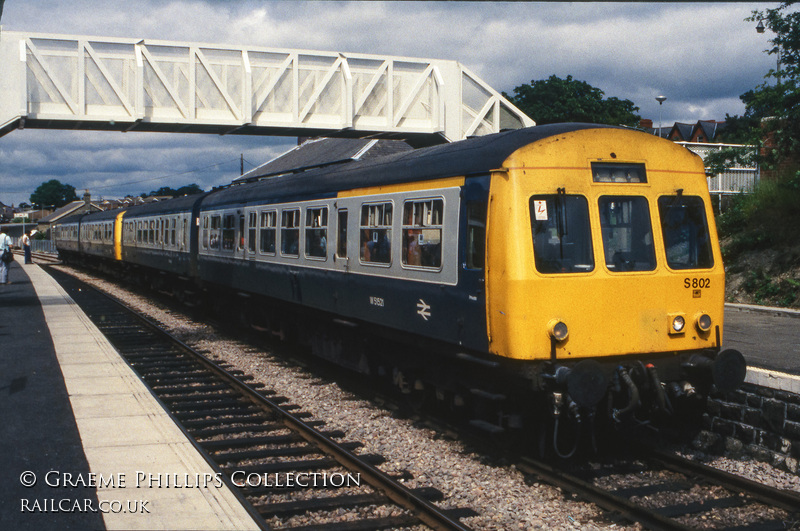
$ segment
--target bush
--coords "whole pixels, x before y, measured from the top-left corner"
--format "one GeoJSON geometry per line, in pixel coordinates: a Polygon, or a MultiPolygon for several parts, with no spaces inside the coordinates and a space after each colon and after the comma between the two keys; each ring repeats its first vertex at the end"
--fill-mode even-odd
{"type": "Polygon", "coordinates": [[[732,258],[742,251],[762,248],[773,245],[781,246],[800,240],[800,171],[786,173],[773,180],[761,180],[752,193],[737,195],[728,207],[718,218],[718,226],[721,237],[730,237],[730,242],[724,252],[728,258],[732,258]]]}

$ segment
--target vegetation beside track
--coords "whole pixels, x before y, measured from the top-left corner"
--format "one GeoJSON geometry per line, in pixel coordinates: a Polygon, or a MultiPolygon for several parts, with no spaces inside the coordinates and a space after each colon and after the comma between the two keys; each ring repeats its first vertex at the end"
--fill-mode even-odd
{"type": "Polygon", "coordinates": [[[718,227],[726,269],[726,301],[734,302],[794,308],[800,309],[800,171],[783,173],[774,179],[762,180],[753,192],[735,197],[718,218],[718,227]]]}

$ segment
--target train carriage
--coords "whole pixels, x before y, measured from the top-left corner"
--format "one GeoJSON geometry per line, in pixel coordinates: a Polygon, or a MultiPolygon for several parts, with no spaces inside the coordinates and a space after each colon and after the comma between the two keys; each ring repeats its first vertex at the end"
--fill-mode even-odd
{"type": "Polygon", "coordinates": [[[194,276],[196,267],[197,239],[197,227],[195,221],[197,214],[197,209],[205,194],[196,194],[168,200],[129,207],[118,220],[119,240],[119,260],[124,263],[154,271],[158,271],[188,279],[194,276]]]}
{"type": "Polygon", "coordinates": [[[117,226],[116,221],[122,211],[116,210],[111,211],[93,212],[82,215],[80,219],[79,240],[80,238],[80,252],[83,254],[93,256],[103,260],[112,260],[116,257],[115,244],[115,231],[117,226]]]}
{"type": "Polygon", "coordinates": [[[79,253],[79,236],[80,220],[83,214],[78,214],[65,217],[52,227],[52,232],[51,237],[62,259],[67,259],[71,256],[77,256],[79,253]]]}
{"type": "Polygon", "coordinates": [[[126,211],[116,219],[121,240],[120,263],[135,263],[189,281],[215,305],[226,305],[255,327],[285,333],[289,328],[321,356],[387,381],[408,393],[434,397],[453,407],[471,406],[472,415],[488,411],[476,424],[495,431],[522,424],[522,419],[596,412],[616,421],[638,414],[668,412],[679,399],[714,385],[726,391],[741,384],[746,368],[740,352],[720,351],[723,331],[724,273],[702,160],[681,146],[634,129],[588,124],[557,124],[505,132],[359,162],[319,168],[126,211]],[[184,229],[183,246],[172,244],[171,220],[184,229]],[[524,398],[533,390],[537,399],[524,398]]]}

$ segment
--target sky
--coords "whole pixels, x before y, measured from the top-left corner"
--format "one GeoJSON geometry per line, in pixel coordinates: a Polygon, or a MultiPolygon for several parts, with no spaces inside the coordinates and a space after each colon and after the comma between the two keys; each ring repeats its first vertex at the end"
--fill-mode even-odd
{"type": "MultiPolygon", "coordinates": [[[[3,30],[80,35],[153,39],[458,60],[496,90],[512,94],[514,87],[554,75],[581,80],[601,89],[606,96],[632,100],[641,116],[665,124],[719,119],[745,112],[739,96],[762,83],[768,70],[775,67],[776,57],[765,53],[770,33],[757,34],[754,22],[744,20],[754,11],[775,7],[777,3],[679,3],[396,2],[306,2],[239,0],[6,0],[0,21],[3,30]],[[668,97],[660,109],[655,97],[659,94],[668,97]]],[[[94,199],[112,198],[194,183],[206,189],[228,183],[239,175],[241,155],[245,171],[268,161],[296,145],[296,138],[158,133],[69,131],[24,129],[0,137],[0,202],[8,205],[29,202],[30,195],[40,183],[53,179],[73,185],[80,197],[88,189],[94,199]]]]}

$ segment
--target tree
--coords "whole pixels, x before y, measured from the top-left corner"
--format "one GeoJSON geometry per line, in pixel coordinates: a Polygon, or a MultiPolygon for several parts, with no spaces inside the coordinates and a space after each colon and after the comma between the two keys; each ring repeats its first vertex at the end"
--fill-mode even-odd
{"type": "Polygon", "coordinates": [[[148,194],[141,194],[142,197],[153,196],[163,196],[180,197],[186,195],[190,195],[203,192],[202,188],[193,182],[192,184],[180,187],[176,190],[170,187],[162,187],[157,190],[152,191],[148,194]]]}
{"type": "Polygon", "coordinates": [[[505,97],[539,124],[570,122],[582,122],[620,125],[637,126],[641,118],[636,113],[639,109],[629,100],[621,100],[615,97],[604,99],[604,93],[601,89],[594,87],[583,81],[574,80],[570,74],[564,80],[552,74],[548,79],[535,81],[515,88],[513,97],[503,93],[505,97]]]}
{"type": "Polygon", "coordinates": [[[31,195],[30,200],[32,204],[42,206],[52,206],[58,208],[78,199],[74,187],[68,184],[63,184],[59,181],[54,179],[40,184],[31,195]]]}
{"type": "Polygon", "coordinates": [[[759,159],[760,163],[768,167],[776,167],[786,160],[800,161],[800,12],[790,12],[790,7],[797,2],[785,2],[776,8],[753,12],[747,21],[761,21],[775,35],[769,40],[772,46],[766,53],[778,56],[776,69],[772,69],[764,76],[766,81],[754,89],[739,96],[745,106],[744,116],[726,116],[726,141],[743,143],[769,148],[759,159]],[[771,141],[765,147],[765,138],[771,141]]]}

